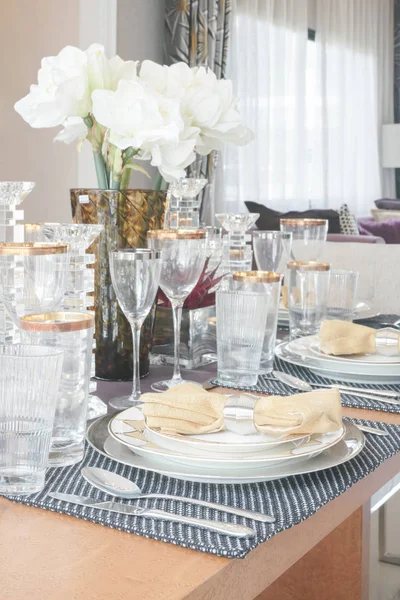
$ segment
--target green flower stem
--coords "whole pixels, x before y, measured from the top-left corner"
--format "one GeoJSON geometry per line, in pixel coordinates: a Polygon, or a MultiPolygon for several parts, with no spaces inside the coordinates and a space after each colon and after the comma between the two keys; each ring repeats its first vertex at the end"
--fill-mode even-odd
{"type": "Polygon", "coordinates": [[[98,184],[100,189],[108,189],[108,182],[106,172],[105,164],[101,153],[93,152],[98,184]]]}
{"type": "Polygon", "coordinates": [[[162,188],[163,182],[163,178],[160,173],[158,173],[156,179],[154,187],[155,192],[156,191],[160,191],[162,188]]]}
{"type": "Polygon", "coordinates": [[[124,168],[122,173],[121,180],[120,189],[128,189],[129,187],[131,171],[129,168],[124,168]]]}

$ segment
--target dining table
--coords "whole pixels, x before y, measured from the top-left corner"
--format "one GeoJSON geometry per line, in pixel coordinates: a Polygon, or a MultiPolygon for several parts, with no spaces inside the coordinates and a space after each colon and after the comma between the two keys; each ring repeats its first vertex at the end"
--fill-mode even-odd
{"type": "MultiPolygon", "coordinates": [[[[0,497],[0,598],[6,600],[181,600],[321,600],[368,600],[371,501],[373,495],[400,472],[400,452],[384,461],[373,471],[300,523],[275,535],[255,548],[244,559],[231,559],[200,552],[113,529],[70,516],[17,503],[4,497],[0,497]]],[[[343,408],[344,416],[400,425],[400,414],[355,408],[343,408]]],[[[130,393],[131,382],[97,381],[97,395],[106,402],[115,396],[130,393]]],[[[216,367],[214,363],[201,368],[183,372],[186,378],[202,383],[216,377],[216,367]]],[[[152,365],[150,376],[142,380],[142,391],[149,391],[151,383],[170,375],[171,366],[152,365]]]]}

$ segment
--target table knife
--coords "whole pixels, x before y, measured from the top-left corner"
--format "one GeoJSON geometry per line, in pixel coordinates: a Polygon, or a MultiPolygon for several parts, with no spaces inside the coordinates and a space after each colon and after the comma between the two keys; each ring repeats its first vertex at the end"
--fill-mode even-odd
{"type": "Polygon", "coordinates": [[[365,393],[369,393],[397,400],[400,400],[400,394],[396,392],[388,390],[377,389],[369,388],[360,388],[341,384],[337,385],[333,384],[323,384],[311,382],[309,383],[314,387],[320,387],[327,388],[340,387],[344,392],[349,391],[357,393],[358,392],[361,394],[365,393]]]}
{"type": "Polygon", "coordinates": [[[254,530],[246,526],[219,521],[200,519],[193,517],[187,517],[156,509],[142,507],[107,501],[108,502],[101,501],[94,498],[70,494],[55,492],[51,492],[47,495],[55,500],[67,502],[99,510],[107,510],[114,513],[121,514],[172,521],[206,529],[222,534],[242,538],[254,537],[256,533],[254,530]]]}

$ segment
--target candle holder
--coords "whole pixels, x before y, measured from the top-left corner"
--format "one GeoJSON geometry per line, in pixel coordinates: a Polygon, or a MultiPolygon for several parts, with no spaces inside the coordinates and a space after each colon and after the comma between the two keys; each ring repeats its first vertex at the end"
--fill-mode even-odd
{"type": "Polygon", "coordinates": [[[251,270],[252,266],[253,253],[251,247],[247,242],[250,239],[246,232],[255,222],[259,218],[259,214],[255,213],[222,213],[215,215],[218,220],[226,231],[228,235],[224,238],[223,265],[225,272],[247,271],[251,270]]]}
{"type": "MultiPolygon", "coordinates": [[[[67,312],[77,312],[88,311],[94,314],[94,268],[96,260],[95,254],[89,253],[88,250],[104,229],[103,225],[95,224],[83,224],[45,223],[41,225],[41,232],[48,241],[68,243],[70,248],[70,261],[66,281],[66,285],[63,303],[63,310],[67,312]]],[[[92,419],[107,414],[107,406],[95,394],[98,384],[94,381],[90,381],[89,388],[90,395],[89,399],[88,418],[92,419]]],[[[95,351],[96,345],[94,337],[93,342],[93,351],[91,373],[91,377],[95,377],[95,351]]]]}
{"type": "MultiPolygon", "coordinates": [[[[0,181],[0,243],[18,242],[21,243],[25,241],[24,236],[24,226],[22,222],[24,217],[24,211],[18,207],[25,199],[28,194],[35,188],[35,182],[0,181]]],[[[6,311],[4,305],[0,299],[0,344],[11,343],[18,343],[18,330],[6,311]]]]}
{"type": "Polygon", "coordinates": [[[164,229],[198,229],[200,226],[200,208],[201,200],[196,198],[207,183],[207,179],[195,178],[183,178],[170,184],[167,196],[167,203],[164,221],[164,229]]]}

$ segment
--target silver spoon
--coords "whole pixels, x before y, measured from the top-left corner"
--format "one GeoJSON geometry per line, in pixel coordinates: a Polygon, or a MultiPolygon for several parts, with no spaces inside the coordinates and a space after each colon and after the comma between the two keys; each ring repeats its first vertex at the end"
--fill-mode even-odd
{"type": "Polygon", "coordinates": [[[153,493],[148,494],[142,493],[141,489],[132,481],[122,476],[107,470],[94,467],[84,467],[81,471],[82,476],[93,486],[111,495],[126,499],[136,499],[151,498],[175,500],[197,505],[248,518],[254,520],[269,523],[275,523],[275,518],[255,511],[236,508],[212,502],[165,494],[153,493]]]}
{"type": "Polygon", "coordinates": [[[307,392],[312,391],[315,389],[336,388],[341,392],[346,394],[374,400],[387,404],[400,405],[400,401],[394,398],[379,395],[379,391],[368,392],[368,390],[360,392],[361,388],[354,389],[349,386],[345,386],[330,384],[331,385],[323,384],[311,384],[297,377],[291,375],[284,372],[276,370],[272,372],[275,380],[277,380],[291,388],[307,392]]]}

